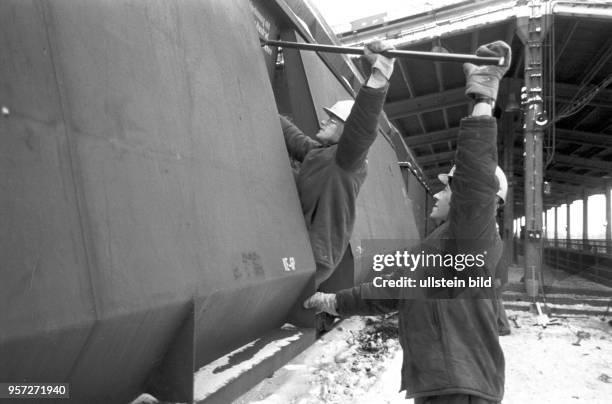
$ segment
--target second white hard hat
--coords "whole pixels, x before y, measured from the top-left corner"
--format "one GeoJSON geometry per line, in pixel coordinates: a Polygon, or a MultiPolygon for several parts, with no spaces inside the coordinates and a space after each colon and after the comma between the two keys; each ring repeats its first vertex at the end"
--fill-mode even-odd
{"type": "MultiPolygon", "coordinates": [[[[499,188],[497,194],[504,202],[506,199],[508,188],[508,183],[505,174],[501,168],[497,165],[495,172],[497,178],[499,183],[499,188]]],[[[443,184],[447,185],[448,183],[449,177],[453,177],[456,167],[454,164],[448,174],[439,174],[438,178],[443,184]]]]}

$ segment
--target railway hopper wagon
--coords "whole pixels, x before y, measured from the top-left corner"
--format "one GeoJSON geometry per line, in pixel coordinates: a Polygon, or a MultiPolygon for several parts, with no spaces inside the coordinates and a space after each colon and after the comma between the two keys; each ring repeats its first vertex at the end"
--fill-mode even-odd
{"type": "MultiPolygon", "coordinates": [[[[260,47],[259,35],[309,42],[316,19],[303,24],[307,9],[298,1],[197,0],[131,1],[7,0],[0,2],[0,224],[0,382],[69,383],[70,398],[56,402],[93,403],[128,403],[144,391],[171,402],[227,402],[265,377],[315,340],[314,314],[298,308],[305,297],[314,292],[314,260],[277,114],[287,114],[307,133],[314,133],[325,107],[339,99],[352,97],[360,78],[357,72],[346,81],[332,62],[314,53],[273,49],[260,47]]],[[[328,291],[355,284],[367,277],[361,243],[363,239],[419,239],[411,194],[422,196],[422,190],[409,189],[397,163],[397,148],[382,124],[380,134],[369,155],[369,174],[358,199],[357,221],[351,244],[336,276],[323,285],[328,291]]],[[[341,59],[349,71],[351,61],[341,59]]]]}

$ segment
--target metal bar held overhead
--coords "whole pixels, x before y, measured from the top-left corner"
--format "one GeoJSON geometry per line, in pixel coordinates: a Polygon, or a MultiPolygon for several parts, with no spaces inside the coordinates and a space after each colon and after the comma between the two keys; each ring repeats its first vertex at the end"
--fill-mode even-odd
{"type": "MultiPolygon", "coordinates": [[[[415,51],[401,50],[387,50],[380,53],[386,57],[401,58],[408,58],[444,62],[467,62],[482,65],[503,65],[505,62],[503,57],[484,57],[467,54],[463,54],[436,52],[415,51]]],[[[280,46],[286,48],[333,53],[363,55],[364,53],[362,48],[342,46],[327,45],[308,43],[301,43],[284,41],[270,40],[260,38],[261,46],[280,46]]]]}

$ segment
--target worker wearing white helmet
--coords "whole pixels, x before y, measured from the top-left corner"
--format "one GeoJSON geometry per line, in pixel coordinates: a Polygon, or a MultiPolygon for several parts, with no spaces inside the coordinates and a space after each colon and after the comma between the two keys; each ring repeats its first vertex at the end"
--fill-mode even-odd
{"type": "MultiPolygon", "coordinates": [[[[436,202],[430,215],[431,218],[440,222],[447,221],[451,200],[452,193],[450,185],[456,168],[454,164],[448,174],[439,174],[438,179],[446,186],[442,190],[434,195],[436,202]]],[[[495,269],[495,282],[497,297],[497,323],[499,335],[509,335],[511,330],[501,297],[501,288],[505,281],[502,279],[507,278],[507,263],[500,259],[499,263],[495,269]]],[[[499,184],[497,193],[498,201],[498,210],[500,210],[506,199],[508,188],[508,184],[506,176],[501,168],[498,165],[495,170],[495,175],[499,184]]]]}
{"type": "Polygon", "coordinates": [[[367,174],[367,154],[377,135],[378,120],[385,100],[393,68],[394,60],[379,53],[391,47],[380,41],[374,41],[364,47],[365,58],[371,63],[372,72],[365,84],[360,90],[355,100],[341,100],[329,108],[324,108],[329,117],[322,121],[320,131],[314,136],[316,140],[305,135],[286,118],[281,117],[281,124],[287,148],[291,157],[301,163],[296,181],[306,225],[310,238],[316,265],[315,282],[316,288],[331,275],[341,260],[348,246],[355,221],[357,196],[367,174]]]}
{"type": "MultiPolygon", "coordinates": [[[[449,212],[451,195],[452,194],[450,186],[451,181],[456,169],[454,164],[448,174],[439,174],[438,179],[445,185],[444,189],[434,195],[436,202],[430,215],[431,218],[440,221],[446,221],[449,212]]],[[[495,170],[495,175],[499,184],[499,188],[497,192],[497,196],[502,204],[505,202],[508,189],[508,184],[506,176],[501,168],[498,165],[495,170]]]]}

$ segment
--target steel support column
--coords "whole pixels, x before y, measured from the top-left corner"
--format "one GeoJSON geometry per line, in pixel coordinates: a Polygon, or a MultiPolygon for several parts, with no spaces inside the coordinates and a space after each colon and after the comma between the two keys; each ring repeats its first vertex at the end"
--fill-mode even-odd
{"type": "Polygon", "coordinates": [[[570,208],[571,203],[569,197],[566,201],[566,248],[570,248],[571,234],[571,230],[570,225],[571,221],[570,208]]]}
{"type": "Polygon", "coordinates": [[[542,256],[542,212],[543,208],[542,189],[543,163],[542,159],[543,129],[543,56],[542,48],[547,26],[544,19],[542,2],[538,0],[531,0],[529,4],[530,16],[522,16],[517,19],[517,32],[524,45],[524,76],[527,99],[524,114],[524,145],[525,149],[524,176],[525,241],[525,283],[528,295],[535,298],[538,294],[541,276],[542,256]]]}
{"type": "Polygon", "coordinates": [[[508,189],[504,206],[503,230],[504,254],[509,260],[513,260],[514,254],[513,227],[512,229],[514,214],[514,189],[513,160],[514,129],[516,113],[512,112],[504,112],[502,123],[503,133],[503,153],[502,166],[508,181],[508,189]]]}
{"type": "Polygon", "coordinates": [[[555,206],[554,209],[554,245],[556,249],[558,246],[558,206],[555,206]]]}
{"type": "Polygon", "coordinates": [[[543,209],[542,216],[543,214],[543,239],[548,240],[548,218],[547,211],[543,209]]]}
{"type": "Polygon", "coordinates": [[[582,235],[582,249],[587,250],[589,246],[588,227],[588,196],[585,188],[583,188],[582,196],[583,206],[583,212],[582,235]]]}
{"type": "Polygon", "coordinates": [[[612,253],[612,226],[611,219],[612,221],[611,212],[611,200],[612,182],[607,180],[605,188],[606,214],[606,251],[608,254],[612,253]]]}

